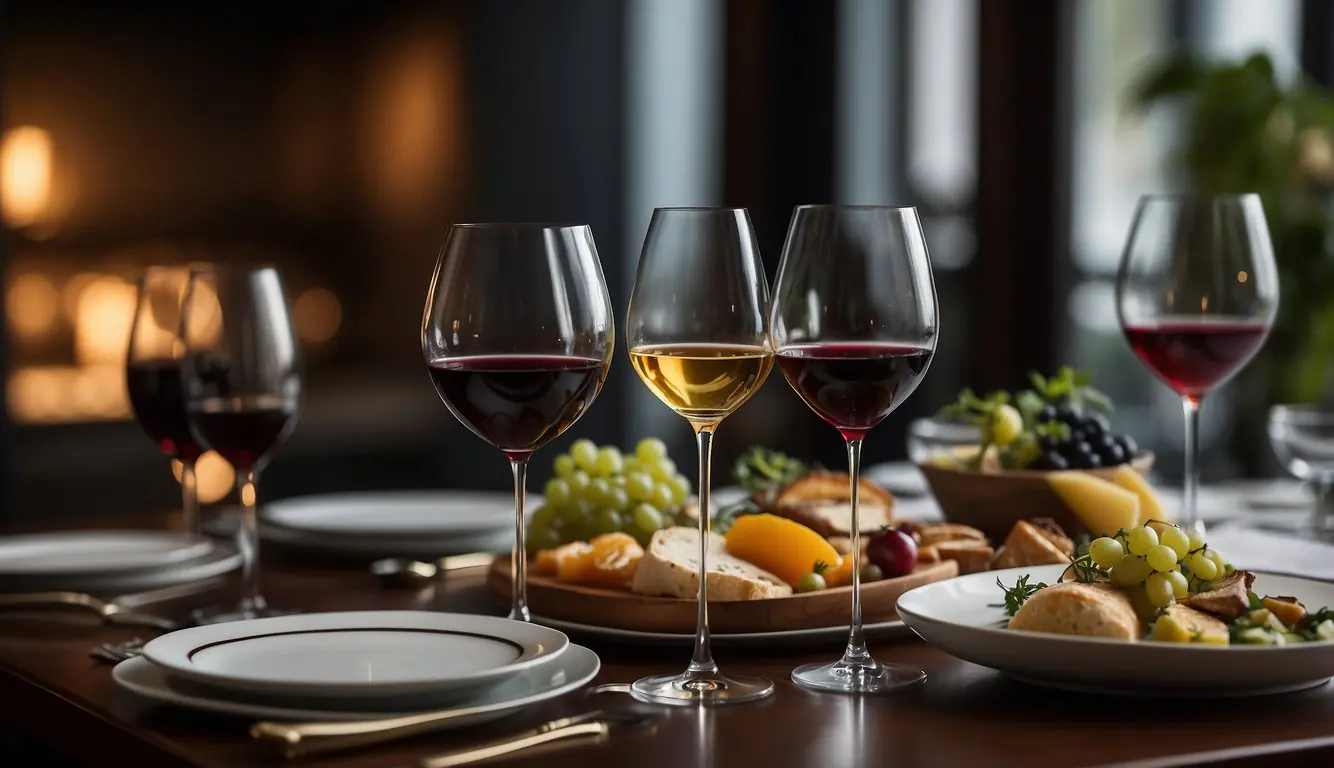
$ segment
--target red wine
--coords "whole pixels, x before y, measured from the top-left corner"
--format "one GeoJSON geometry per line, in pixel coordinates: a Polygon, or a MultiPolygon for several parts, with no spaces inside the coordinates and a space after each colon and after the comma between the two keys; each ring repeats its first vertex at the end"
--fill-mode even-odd
{"type": "Polygon", "coordinates": [[[182,389],[180,360],[147,360],[130,362],[127,366],[126,380],[129,397],[137,420],[146,433],[166,454],[187,464],[193,464],[203,451],[190,431],[189,420],[182,389]]]}
{"type": "Polygon", "coordinates": [[[297,408],[295,403],[279,397],[261,396],[245,398],[210,398],[191,404],[190,415],[193,431],[201,442],[219,454],[241,472],[256,471],[262,468],[272,450],[283,442],[295,425],[297,408]]]}
{"type": "Polygon", "coordinates": [[[522,459],[569,428],[591,404],[599,392],[606,375],[604,360],[558,356],[475,356],[449,359],[429,364],[429,371],[438,394],[453,414],[472,432],[516,459],[522,459]]]}
{"type": "Polygon", "coordinates": [[[1270,328],[1269,323],[1186,321],[1125,327],[1124,332],[1137,356],[1158,376],[1180,395],[1196,398],[1232,377],[1256,354],[1267,338],[1270,328]]]}
{"type": "Polygon", "coordinates": [[[776,354],[779,368],[792,387],[815,413],[839,430],[846,439],[859,439],[880,422],[914,391],[930,364],[933,350],[897,344],[845,342],[791,346],[780,349],[776,354]]]}

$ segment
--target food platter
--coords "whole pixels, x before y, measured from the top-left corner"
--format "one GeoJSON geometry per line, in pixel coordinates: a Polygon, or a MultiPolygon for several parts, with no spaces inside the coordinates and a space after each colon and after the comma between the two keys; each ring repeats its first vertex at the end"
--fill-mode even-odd
{"type": "MultiPolygon", "coordinates": [[[[617,629],[658,633],[693,633],[696,623],[696,600],[669,597],[655,597],[632,593],[628,589],[567,583],[548,576],[528,575],[528,603],[535,614],[567,622],[617,629]]],[[[710,602],[710,629],[720,633],[750,633],[846,626],[850,618],[851,587],[841,587],[777,598],[710,602]]],[[[908,590],[957,576],[957,563],[948,560],[920,566],[910,575],[863,584],[861,593],[864,622],[872,623],[897,619],[895,603],[908,590]]],[[[487,578],[489,588],[500,597],[508,597],[510,591],[509,558],[501,555],[493,563],[487,578]]]]}
{"type": "MultiPolygon", "coordinates": [[[[966,661],[998,670],[1024,681],[1048,687],[1116,694],[1174,696],[1243,696],[1286,692],[1322,685],[1334,676],[1334,642],[1317,642],[1279,646],[1216,646],[1194,643],[1136,642],[1008,629],[996,580],[1009,584],[1026,575],[1035,582],[1055,583],[1066,568],[1059,565],[971,574],[924,586],[902,596],[897,607],[905,623],[924,640],[966,661]]],[[[1257,580],[1267,592],[1294,596],[1308,605],[1334,604],[1334,583],[1259,572],[1257,580]]]]}

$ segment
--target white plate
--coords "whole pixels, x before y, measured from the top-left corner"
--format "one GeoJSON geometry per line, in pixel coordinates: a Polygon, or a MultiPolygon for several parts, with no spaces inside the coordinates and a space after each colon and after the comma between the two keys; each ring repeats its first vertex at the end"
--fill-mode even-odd
{"type": "MultiPolygon", "coordinates": [[[[375,711],[351,711],[323,706],[318,701],[302,707],[227,698],[215,690],[177,679],[145,658],[134,658],[118,664],[112,671],[114,681],[122,688],[152,701],[195,709],[250,718],[282,720],[346,721],[372,719],[392,716],[400,713],[383,709],[375,711]]],[[[458,705],[474,710],[471,714],[447,721],[445,728],[457,728],[489,722],[537,703],[563,695],[582,687],[596,675],[601,665],[597,655],[584,647],[571,645],[550,664],[526,671],[458,705]]]]}
{"type": "Polygon", "coordinates": [[[512,495],[503,493],[446,491],[396,491],[334,494],[293,498],[271,503],[262,508],[261,517],[266,525],[312,536],[349,538],[382,537],[393,539],[472,537],[505,531],[514,527],[514,503],[512,495]]]}
{"type": "MultiPolygon", "coordinates": [[[[996,605],[1004,601],[996,579],[1009,586],[1027,572],[1033,582],[1055,583],[1064,568],[1060,565],[976,573],[919,587],[902,595],[897,609],[908,626],[928,642],[964,660],[1008,673],[1027,681],[1051,687],[1100,692],[1182,696],[1234,696],[1285,692],[1320,685],[1334,675],[1334,642],[1316,642],[1277,647],[1158,643],[1149,641],[1137,643],[1005,629],[1005,611],[996,605]]],[[[1259,572],[1255,586],[1256,593],[1295,596],[1313,610],[1334,604],[1334,584],[1259,572]]]]}
{"type": "Polygon", "coordinates": [[[428,560],[443,556],[479,552],[506,552],[513,548],[514,532],[508,530],[482,535],[442,538],[421,537],[411,538],[322,536],[302,533],[260,523],[260,532],[263,540],[296,549],[301,549],[333,555],[379,558],[390,557],[405,557],[428,560]]]}
{"type": "Polygon", "coordinates": [[[363,611],[298,615],[200,626],[171,633],[152,640],[144,648],[144,657],[179,677],[226,690],[287,697],[317,697],[329,699],[386,699],[409,696],[459,694],[493,686],[518,673],[551,660],[570,644],[566,635],[539,625],[488,616],[418,611],[363,611]]]}
{"type": "Polygon", "coordinates": [[[930,489],[925,477],[914,463],[909,461],[883,463],[867,467],[863,471],[863,476],[897,496],[921,497],[928,494],[930,489]]]}
{"type": "MultiPolygon", "coordinates": [[[[709,636],[715,645],[726,647],[802,647],[846,641],[849,630],[847,624],[834,627],[749,633],[714,633],[709,636]]],[[[534,621],[565,632],[625,643],[680,646],[693,644],[695,638],[694,634],[658,633],[597,626],[535,616],[534,621]]],[[[912,633],[902,621],[892,620],[863,625],[863,630],[867,640],[878,640],[904,636],[912,633]]]]}
{"type": "Polygon", "coordinates": [[[158,568],[206,555],[214,548],[213,542],[205,537],[159,531],[77,531],[0,537],[0,578],[20,578],[106,575],[158,568]]]}
{"type": "Polygon", "coordinates": [[[163,588],[216,577],[238,570],[242,563],[242,556],[234,546],[216,543],[201,557],[146,570],[129,571],[105,575],[100,573],[0,578],[0,591],[42,591],[67,590],[100,595],[114,595],[163,588]]]}

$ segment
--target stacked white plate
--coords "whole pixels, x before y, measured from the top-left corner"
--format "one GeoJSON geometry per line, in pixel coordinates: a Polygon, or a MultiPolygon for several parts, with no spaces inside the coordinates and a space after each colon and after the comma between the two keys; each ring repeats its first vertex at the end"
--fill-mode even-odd
{"type": "Polygon", "coordinates": [[[234,547],[205,537],[160,531],[78,531],[0,537],[0,592],[64,590],[104,594],[149,590],[210,578],[235,570],[241,564],[241,557],[234,547]]]}
{"type": "Polygon", "coordinates": [[[119,686],[153,701],[202,710],[262,719],[347,721],[372,719],[428,710],[467,709],[467,713],[448,722],[455,727],[488,721],[581,687],[595,676],[601,663],[592,651],[570,643],[563,633],[539,625],[478,615],[408,611],[366,611],[299,615],[202,626],[167,634],[146,644],[143,657],[117,664],[112,675],[119,686]]]}
{"type": "Polygon", "coordinates": [[[512,548],[514,533],[514,504],[512,495],[501,493],[450,491],[398,491],[390,492],[361,492],[299,497],[267,504],[259,516],[263,539],[290,546],[336,554],[378,557],[401,556],[425,559],[477,551],[503,552],[512,548]]]}

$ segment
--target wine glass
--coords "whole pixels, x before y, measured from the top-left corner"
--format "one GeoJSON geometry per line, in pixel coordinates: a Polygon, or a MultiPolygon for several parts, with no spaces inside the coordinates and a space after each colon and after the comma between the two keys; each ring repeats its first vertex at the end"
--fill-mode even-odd
{"type": "Polygon", "coordinates": [[[740,208],[655,208],[640,256],[627,319],[627,339],[633,368],[650,391],[689,423],[697,437],[699,457],[698,551],[699,557],[697,628],[693,657],[685,673],[642,678],[633,684],[632,693],[640,699],[669,704],[723,704],[757,699],[773,693],[773,682],[760,676],[723,676],[712,658],[708,622],[708,558],[711,538],[715,552],[722,544],[710,530],[710,459],[713,434],[722,420],[758,391],[772,368],[772,355],[767,339],[768,287],[748,213],[740,208]]]}
{"type": "Polygon", "coordinates": [[[1279,304],[1279,281],[1264,210],[1257,194],[1221,196],[1177,195],[1147,195],[1140,199],[1116,277],[1116,307],[1123,332],[1140,361],[1182,398],[1185,426],[1183,503],[1180,522],[1187,531],[1199,529],[1196,506],[1198,413],[1205,394],[1231,378],[1251,360],[1267,339],[1279,304]]]}
{"type": "Polygon", "coordinates": [[[463,224],[451,226],[439,255],[426,300],[421,332],[422,351],[437,393],[454,416],[475,435],[508,455],[513,475],[515,499],[515,541],[511,564],[512,594],[511,619],[530,621],[526,590],[525,487],[527,463],[533,452],[571,427],[592,405],[605,381],[614,347],[614,324],[609,296],[590,227],[541,224],[463,224]]]}
{"type": "MultiPolygon", "coordinates": [[[[806,205],[794,210],[779,268],[770,323],[772,343],[780,371],[803,401],[819,416],[838,430],[846,442],[851,483],[851,530],[861,532],[858,503],[861,446],[866,435],[917,389],[931,362],[938,334],[938,308],[928,251],[915,207],[806,205]]],[[[862,630],[860,587],[860,535],[851,536],[852,588],[851,623],[848,644],[840,661],[800,666],[791,673],[795,684],[818,690],[854,693],[882,693],[923,682],[926,673],[913,667],[878,663],[868,652],[862,630]]]]}
{"type": "Polygon", "coordinates": [[[1320,538],[1329,538],[1334,532],[1331,528],[1334,517],[1334,409],[1312,404],[1273,405],[1269,413],[1268,432],[1273,450],[1288,472],[1312,485],[1314,497],[1308,532],[1320,538]]]}
{"type": "Polygon", "coordinates": [[[190,266],[153,266],[146,269],[139,280],[138,297],[129,340],[126,365],[126,384],[134,414],[141,427],[165,454],[181,463],[182,508],[185,530],[191,534],[200,534],[200,526],[195,465],[203,450],[191,432],[182,384],[182,369],[185,347],[180,336],[183,305],[190,277],[190,266]]]}
{"type": "Polygon", "coordinates": [[[185,394],[192,432],[201,445],[216,451],[240,473],[243,516],[239,540],[243,561],[243,597],[234,614],[215,618],[251,618],[289,613],[269,607],[260,591],[259,539],[256,515],[258,475],[296,425],[302,390],[301,362],[281,276],[274,266],[219,264],[192,270],[184,308],[182,337],[187,351],[184,373],[185,394]]]}

